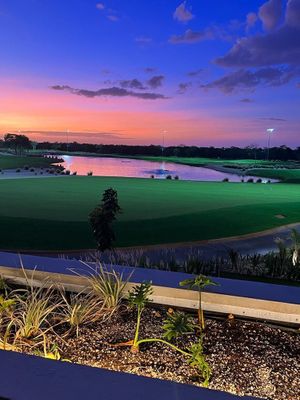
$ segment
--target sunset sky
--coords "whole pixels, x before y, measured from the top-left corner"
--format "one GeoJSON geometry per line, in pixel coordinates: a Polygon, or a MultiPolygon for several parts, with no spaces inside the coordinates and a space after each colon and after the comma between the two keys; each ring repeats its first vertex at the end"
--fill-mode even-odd
{"type": "Polygon", "coordinates": [[[266,128],[276,128],[272,144],[300,147],[300,0],[189,0],[185,1],[165,0],[71,0],[0,0],[0,135],[10,132],[23,132],[36,141],[66,141],[69,129],[69,141],[133,144],[161,144],[162,132],[166,131],[166,144],[192,144],[202,146],[267,145],[266,128]]]}

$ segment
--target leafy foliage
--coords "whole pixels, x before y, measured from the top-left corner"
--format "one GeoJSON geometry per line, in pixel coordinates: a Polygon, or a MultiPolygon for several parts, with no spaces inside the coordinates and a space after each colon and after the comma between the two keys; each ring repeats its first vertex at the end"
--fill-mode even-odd
{"type": "Polygon", "coordinates": [[[144,282],[139,285],[135,286],[129,293],[128,298],[128,302],[130,307],[137,307],[137,321],[134,339],[132,343],[132,347],[131,348],[132,352],[139,352],[139,332],[141,320],[141,316],[145,306],[150,301],[149,297],[152,293],[152,282],[144,282]]]}
{"type": "Polygon", "coordinates": [[[139,285],[135,286],[129,293],[128,298],[129,305],[132,307],[137,307],[141,309],[145,307],[146,303],[150,301],[149,298],[153,291],[152,288],[152,282],[144,282],[139,285]]]}
{"type": "Polygon", "coordinates": [[[202,306],[202,299],[201,294],[204,288],[210,285],[215,285],[217,284],[208,277],[201,274],[191,278],[187,279],[180,282],[180,286],[189,288],[190,289],[197,289],[199,302],[198,315],[199,327],[204,330],[205,326],[204,314],[202,306]]]}
{"type": "Polygon", "coordinates": [[[167,318],[164,322],[163,328],[164,332],[163,336],[166,340],[171,341],[185,334],[189,334],[194,332],[195,327],[190,316],[185,313],[176,311],[172,314],[168,314],[167,318]]]}
{"type": "Polygon", "coordinates": [[[211,369],[209,366],[203,353],[203,336],[201,335],[198,342],[194,344],[192,344],[188,350],[190,354],[188,359],[188,363],[193,367],[195,367],[199,369],[201,373],[204,380],[203,386],[208,386],[209,381],[211,374],[211,369]]]}

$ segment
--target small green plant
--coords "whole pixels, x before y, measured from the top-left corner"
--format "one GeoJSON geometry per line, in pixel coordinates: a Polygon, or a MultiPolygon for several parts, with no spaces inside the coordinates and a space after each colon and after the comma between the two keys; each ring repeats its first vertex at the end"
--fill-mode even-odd
{"type": "Polygon", "coordinates": [[[128,301],[130,306],[137,309],[137,320],[134,339],[124,343],[116,344],[115,347],[124,346],[130,346],[133,353],[138,353],[141,344],[146,343],[161,343],[170,347],[184,356],[190,365],[197,368],[201,371],[204,381],[203,385],[207,387],[211,372],[209,367],[203,354],[203,348],[202,344],[203,338],[202,334],[198,340],[198,344],[194,344],[189,348],[185,350],[180,349],[179,347],[168,341],[168,339],[172,340],[182,334],[188,333],[191,328],[191,334],[194,327],[188,317],[184,317],[182,313],[178,313],[172,318],[169,317],[165,322],[163,329],[165,330],[164,339],[158,338],[150,338],[140,339],[139,336],[141,317],[143,311],[146,305],[149,301],[149,297],[152,293],[152,282],[144,282],[136,286],[129,292],[128,301]]]}
{"type": "Polygon", "coordinates": [[[139,352],[139,332],[141,320],[141,316],[144,309],[146,305],[149,301],[149,297],[152,293],[152,282],[144,282],[139,285],[134,287],[129,293],[128,298],[129,306],[137,309],[137,320],[135,333],[134,340],[130,342],[131,346],[131,352],[139,352]]]}
{"type": "Polygon", "coordinates": [[[199,369],[204,380],[203,385],[203,386],[207,387],[208,386],[211,375],[211,369],[209,365],[206,360],[205,356],[203,353],[203,337],[201,334],[201,336],[197,343],[191,345],[189,349],[188,350],[189,354],[188,359],[189,366],[190,365],[199,369]]]}
{"type": "Polygon", "coordinates": [[[191,318],[188,314],[182,312],[176,311],[171,314],[169,313],[164,323],[163,328],[164,332],[163,336],[167,341],[171,341],[185,334],[190,334],[194,332],[195,328],[191,318]]]}
{"type": "Polygon", "coordinates": [[[123,278],[123,274],[118,273],[114,270],[108,271],[103,269],[102,265],[98,265],[100,266],[92,273],[88,277],[89,284],[92,289],[92,293],[97,296],[103,301],[104,307],[113,310],[117,309],[121,302],[124,297],[124,290],[127,283],[130,277],[125,280],[123,278]]]}
{"type": "Polygon", "coordinates": [[[205,287],[212,285],[218,285],[208,277],[204,275],[198,275],[194,277],[184,280],[179,283],[179,285],[183,287],[187,287],[189,289],[196,289],[198,292],[198,320],[200,329],[204,330],[205,326],[205,322],[203,309],[202,304],[202,291],[203,291],[205,287]]]}
{"type": "Polygon", "coordinates": [[[38,287],[31,286],[25,289],[20,289],[12,292],[12,298],[15,302],[15,307],[9,324],[7,328],[7,334],[11,333],[12,328],[14,332],[14,343],[19,340],[24,341],[39,338],[54,328],[53,327],[49,319],[57,312],[57,310],[61,305],[61,301],[58,301],[52,288],[38,287]]]}
{"type": "Polygon", "coordinates": [[[12,308],[15,304],[15,300],[14,299],[10,299],[4,298],[1,294],[0,296],[0,316],[3,313],[8,311],[12,309],[12,308]]]}
{"type": "Polygon", "coordinates": [[[45,335],[44,334],[43,343],[43,351],[38,350],[34,353],[38,356],[48,359],[60,361],[65,361],[70,362],[70,360],[64,359],[62,359],[59,347],[55,343],[50,346],[50,349],[45,335]]]}
{"type": "Polygon", "coordinates": [[[70,325],[70,331],[76,331],[76,336],[79,337],[79,330],[82,325],[86,325],[94,322],[100,319],[105,317],[108,313],[104,306],[102,301],[95,297],[90,294],[86,294],[80,293],[75,295],[71,294],[69,300],[64,293],[62,293],[63,304],[60,316],[61,321],[66,323],[70,325]]]}

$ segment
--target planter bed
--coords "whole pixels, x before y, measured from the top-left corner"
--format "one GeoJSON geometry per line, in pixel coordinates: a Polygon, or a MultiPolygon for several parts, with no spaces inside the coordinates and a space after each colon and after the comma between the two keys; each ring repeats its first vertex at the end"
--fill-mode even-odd
{"type": "MultiPolygon", "coordinates": [[[[140,269],[120,268],[116,267],[117,272],[123,272],[126,278],[129,272],[133,272],[124,290],[126,298],[128,290],[132,293],[132,287],[141,287],[141,281],[153,280],[153,289],[152,300],[162,305],[147,303],[142,315],[139,339],[163,338],[165,320],[177,312],[167,306],[179,308],[188,303],[190,311],[181,311],[181,315],[189,317],[193,328],[176,338],[167,340],[181,349],[181,352],[170,347],[170,343],[140,343],[139,352],[132,352],[127,342],[133,339],[137,322],[137,302],[131,309],[126,299],[122,301],[113,313],[81,324],[77,334],[65,319],[65,309],[57,299],[61,297],[60,291],[55,290],[51,295],[51,304],[60,303],[58,311],[51,312],[44,328],[39,328],[38,332],[47,332],[47,343],[41,339],[46,333],[40,334],[38,342],[32,334],[20,339],[18,325],[11,325],[7,342],[14,345],[17,351],[33,355],[45,351],[44,356],[49,357],[54,344],[59,350],[59,358],[76,363],[139,375],[193,385],[199,387],[203,385],[204,377],[199,363],[192,365],[188,364],[191,346],[199,344],[199,325],[195,310],[198,306],[196,290],[178,289],[179,281],[191,276],[182,274],[140,269]]],[[[278,329],[255,321],[242,321],[232,316],[223,315],[218,320],[208,319],[202,336],[203,354],[211,370],[208,387],[242,396],[254,396],[271,400],[300,400],[300,338],[299,331],[278,329]]],[[[30,290],[36,290],[33,285],[48,286],[53,282],[64,283],[64,290],[75,291],[88,290],[88,280],[86,276],[77,276],[66,267],[63,274],[58,273],[58,265],[65,261],[74,268],[74,263],[63,260],[57,263],[52,258],[51,263],[55,264],[51,270],[48,259],[33,272],[26,260],[26,270],[22,270],[17,262],[6,269],[1,266],[1,272],[11,277],[14,284],[24,283],[24,271],[27,276],[35,276],[30,290]]],[[[228,310],[228,305],[242,310],[244,305],[252,299],[240,297],[242,289],[224,279],[217,280],[221,286],[209,286],[211,292],[203,293],[203,305],[213,304],[211,296],[216,296],[215,301],[230,297],[230,289],[237,303],[223,306],[223,311],[228,310]]],[[[259,300],[268,304],[273,293],[277,301],[270,301],[280,308],[279,298],[287,299],[288,295],[295,300],[294,306],[298,307],[296,292],[274,293],[277,285],[258,286],[259,300]]],[[[29,290],[25,296],[10,297],[16,299],[16,313],[21,309],[21,320],[24,314],[22,303],[28,303],[29,290]]],[[[248,296],[254,286],[243,286],[248,296]]],[[[71,293],[65,293],[67,303],[71,304],[71,293]]],[[[88,271],[80,264],[82,272],[86,275],[88,271]]],[[[5,330],[6,321],[1,330],[3,339],[5,330]]],[[[9,311],[6,318],[11,318],[9,311]]],[[[252,285],[257,283],[247,282],[252,285]]]]}
{"type": "MultiPolygon", "coordinates": [[[[276,329],[268,327],[262,324],[236,321],[231,323],[226,319],[222,321],[208,320],[204,340],[204,350],[208,362],[212,369],[210,388],[229,392],[240,395],[245,395],[278,400],[295,400],[300,399],[300,335],[296,333],[289,333],[276,329]]],[[[197,370],[190,367],[182,356],[168,347],[159,343],[155,344],[143,344],[138,354],[132,354],[127,347],[114,347],[113,344],[123,342],[133,337],[136,319],[135,313],[124,310],[123,313],[116,314],[111,321],[83,328],[78,338],[74,337],[68,339],[66,343],[60,342],[63,356],[73,362],[151,377],[170,380],[181,383],[200,385],[197,370]]],[[[162,335],[161,325],[166,316],[166,310],[149,307],[144,312],[141,331],[141,337],[157,337],[162,335]]],[[[180,338],[180,346],[188,345],[191,340],[195,342],[195,337],[185,338],[184,344],[180,338]]]]}
{"type": "MultiPolygon", "coordinates": [[[[287,332],[258,323],[230,320],[225,318],[221,320],[207,320],[203,343],[206,360],[211,367],[212,373],[209,388],[243,396],[253,396],[273,400],[300,400],[300,337],[299,333],[287,332]]],[[[49,343],[55,343],[60,349],[61,357],[75,363],[154,378],[193,385],[200,387],[203,381],[198,370],[188,365],[184,357],[174,350],[160,343],[141,344],[139,353],[135,354],[131,352],[129,347],[116,347],[115,345],[133,338],[136,321],[136,313],[122,306],[120,310],[115,313],[108,321],[95,323],[81,328],[78,338],[75,334],[69,334],[67,326],[61,326],[56,330],[56,334],[49,335],[49,343]]],[[[140,338],[161,337],[163,332],[162,325],[168,310],[162,307],[148,306],[143,312],[140,338]]],[[[196,343],[198,339],[197,335],[188,335],[175,342],[182,348],[188,347],[192,343],[196,343]]],[[[27,344],[19,350],[29,354],[36,354],[36,347],[33,351],[27,344]]]]}
{"type": "MultiPolygon", "coordinates": [[[[107,370],[76,365],[48,360],[37,357],[24,355],[12,352],[0,351],[0,366],[1,380],[0,399],[11,400],[114,400],[118,399],[127,400],[156,400],[160,399],[175,400],[239,400],[236,396],[225,393],[203,389],[188,385],[184,385],[156,379],[151,379],[129,374],[112,372],[107,370]]],[[[242,400],[256,400],[248,397],[242,400]]]]}

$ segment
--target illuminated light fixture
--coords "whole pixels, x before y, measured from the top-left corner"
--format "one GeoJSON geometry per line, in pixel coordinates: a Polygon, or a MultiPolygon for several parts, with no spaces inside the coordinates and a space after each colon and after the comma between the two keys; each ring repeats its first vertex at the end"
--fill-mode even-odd
{"type": "Polygon", "coordinates": [[[269,160],[270,146],[271,138],[271,134],[274,133],[275,129],[273,128],[269,128],[265,131],[268,133],[268,139],[267,154],[267,160],[269,160]]]}

